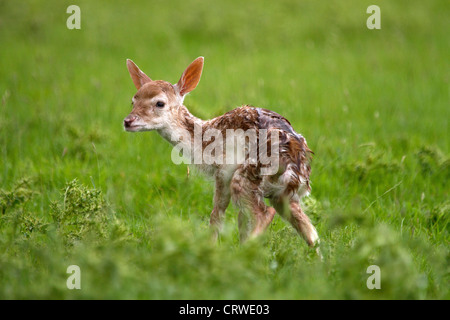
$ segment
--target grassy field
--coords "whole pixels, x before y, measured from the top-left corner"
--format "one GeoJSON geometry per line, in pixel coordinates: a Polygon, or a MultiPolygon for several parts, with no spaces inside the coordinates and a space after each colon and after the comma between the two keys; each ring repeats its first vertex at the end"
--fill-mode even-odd
{"type": "Polygon", "coordinates": [[[381,10],[381,30],[368,30],[366,9],[374,1],[122,1],[0,1],[0,299],[449,299],[449,187],[450,169],[449,146],[449,1],[376,1],[381,10]],[[185,104],[198,118],[212,118],[245,103],[271,109],[287,117],[297,131],[304,135],[315,154],[312,165],[312,194],[303,203],[321,237],[322,262],[278,215],[262,237],[241,245],[237,229],[237,210],[230,205],[224,232],[217,243],[210,242],[209,217],[212,208],[213,183],[184,166],[171,163],[171,146],[154,132],[133,134],[123,131],[122,120],[131,110],[130,102],[135,90],[124,63],[129,57],[152,78],[176,82],[186,66],[199,55],[206,58],[200,86],[185,99],[185,104]],[[81,9],[81,30],[68,30],[66,7],[76,3],[81,9]],[[69,265],[81,267],[81,290],[69,290],[66,285],[69,265]],[[377,264],[381,272],[381,289],[367,289],[368,266],[377,264]]]}

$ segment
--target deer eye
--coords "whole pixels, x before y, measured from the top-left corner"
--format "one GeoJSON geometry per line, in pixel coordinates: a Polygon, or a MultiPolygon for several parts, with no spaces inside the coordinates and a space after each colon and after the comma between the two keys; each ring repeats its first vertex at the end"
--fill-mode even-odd
{"type": "Polygon", "coordinates": [[[156,106],[161,108],[165,106],[165,103],[162,101],[158,101],[156,104],[156,106]]]}

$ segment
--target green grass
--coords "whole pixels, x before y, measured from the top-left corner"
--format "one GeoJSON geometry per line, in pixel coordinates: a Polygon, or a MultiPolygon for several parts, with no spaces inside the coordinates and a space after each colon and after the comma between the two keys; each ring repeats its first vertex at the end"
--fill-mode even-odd
{"type": "Polygon", "coordinates": [[[0,299],[449,299],[449,128],[449,5],[447,1],[377,1],[381,9],[381,30],[366,29],[366,9],[373,2],[352,0],[317,2],[289,1],[126,1],[76,1],[81,9],[81,30],[66,29],[68,1],[26,1],[17,6],[12,1],[0,1],[0,299]],[[170,161],[171,146],[154,133],[129,134],[122,130],[122,120],[130,111],[130,100],[135,91],[124,62],[129,57],[152,78],[176,82],[186,66],[199,55],[205,56],[205,67],[199,87],[184,100],[190,111],[201,118],[212,118],[245,103],[274,110],[287,117],[298,132],[302,133],[315,153],[312,168],[312,196],[304,204],[321,237],[322,262],[278,215],[262,238],[239,245],[235,207],[229,207],[225,229],[218,243],[211,243],[208,225],[213,195],[213,183],[170,161]],[[81,290],[66,289],[67,267],[74,264],[81,267],[81,290]],[[366,288],[367,266],[378,265],[381,271],[381,290],[366,288]]]}

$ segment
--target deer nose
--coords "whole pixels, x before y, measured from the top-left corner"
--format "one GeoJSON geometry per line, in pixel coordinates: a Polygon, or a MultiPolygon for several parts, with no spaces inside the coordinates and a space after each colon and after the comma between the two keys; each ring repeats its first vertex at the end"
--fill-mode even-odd
{"type": "Polygon", "coordinates": [[[134,115],[131,115],[127,116],[124,120],[124,126],[126,127],[130,127],[132,124],[137,118],[138,117],[134,115]]]}

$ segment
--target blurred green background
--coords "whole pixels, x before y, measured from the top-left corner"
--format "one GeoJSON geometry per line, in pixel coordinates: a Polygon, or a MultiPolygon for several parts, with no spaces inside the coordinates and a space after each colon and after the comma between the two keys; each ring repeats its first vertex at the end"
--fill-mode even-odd
{"type": "Polygon", "coordinates": [[[448,1],[198,1],[0,1],[0,299],[449,299],[449,127],[449,23],[450,5],[448,1]],[[304,135],[315,154],[312,166],[312,194],[303,204],[321,236],[322,262],[278,215],[264,236],[243,245],[239,244],[235,208],[228,208],[225,230],[217,244],[211,242],[208,225],[212,205],[213,184],[183,165],[177,166],[170,161],[171,146],[155,133],[130,134],[123,131],[122,122],[131,109],[130,102],[135,90],[124,63],[128,57],[153,79],[162,79],[175,83],[189,63],[200,55],[206,58],[200,85],[184,101],[193,114],[206,120],[246,103],[273,110],[287,117],[297,131],[304,135]],[[366,8],[373,3],[381,7],[381,30],[368,30],[366,8]],[[75,264],[81,268],[81,291],[66,288],[67,266],[75,264]],[[81,8],[81,30],[68,30],[66,8],[73,3],[81,8]],[[369,265],[381,267],[381,290],[369,290],[366,285],[369,265]]]}

